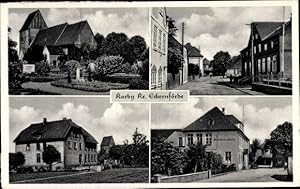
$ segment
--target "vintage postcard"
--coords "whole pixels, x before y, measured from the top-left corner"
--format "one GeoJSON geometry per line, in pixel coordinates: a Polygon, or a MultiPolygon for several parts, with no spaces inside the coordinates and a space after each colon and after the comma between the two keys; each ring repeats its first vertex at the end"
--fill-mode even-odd
{"type": "Polygon", "coordinates": [[[182,1],[172,2],[12,2],[0,3],[1,55],[1,188],[193,188],[216,187],[300,187],[300,151],[298,146],[300,130],[299,43],[299,12],[297,0],[220,1],[186,2],[182,1]]]}

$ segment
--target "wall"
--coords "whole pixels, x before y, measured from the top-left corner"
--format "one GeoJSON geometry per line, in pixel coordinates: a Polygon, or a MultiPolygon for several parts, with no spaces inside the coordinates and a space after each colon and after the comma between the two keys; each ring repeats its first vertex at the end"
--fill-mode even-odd
{"type": "Polygon", "coordinates": [[[156,80],[155,84],[151,85],[152,90],[153,89],[167,89],[167,60],[168,54],[167,56],[168,32],[168,28],[166,24],[166,20],[165,16],[161,16],[158,12],[162,9],[160,8],[151,8],[151,14],[152,12],[151,19],[151,49],[150,51],[151,55],[150,74],[153,67],[154,65],[156,68],[156,80]],[[162,32],[162,36],[165,35],[165,43],[164,45],[162,41],[161,44],[165,46],[165,50],[164,52],[157,47],[159,34],[159,30],[163,31],[162,32]],[[162,70],[162,86],[158,86],[158,71],[161,66],[162,70]],[[154,36],[154,29],[155,25],[157,28],[157,34],[156,39],[157,37],[156,44],[156,48],[153,44],[154,36]]]}
{"type": "Polygon", "coordinates": [[[157,182],[162,183],[183,183],[196,181],[210,178],[211,176],[211,172],[209,171],[202,171],[204,172],[200,172],[194,173],[181,175],[171,176],[165,176],[155,175],[156,179],[157,182]]]}
{"type": "MultiPolygon", "coordinates": [[[[293,77],[292,76],[292,44],[291,27],[289,26],[287,26],[286,29],[284,43],[284,77],[289,78],[293,77]]],[[[281,34],[280,37],[280,41],[279,39],[280,46],[280,50],[279,48],[280,54],[280,58],[281,62],[283,59],[282,46],[283,38],[281,34]]]]}

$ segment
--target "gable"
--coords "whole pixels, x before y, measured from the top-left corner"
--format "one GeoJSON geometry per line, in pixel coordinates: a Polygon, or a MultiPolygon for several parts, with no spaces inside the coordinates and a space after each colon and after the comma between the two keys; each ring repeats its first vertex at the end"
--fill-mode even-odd
{"type": "Polygon", "coordinates": [[[43,17],[38,9],[37,11],[35,11],[29,14],[23,25],[20,30],[20,32],[27,30],[32,28],[39,29],[47,28],[46,22],[44,21],[43,17]]]}

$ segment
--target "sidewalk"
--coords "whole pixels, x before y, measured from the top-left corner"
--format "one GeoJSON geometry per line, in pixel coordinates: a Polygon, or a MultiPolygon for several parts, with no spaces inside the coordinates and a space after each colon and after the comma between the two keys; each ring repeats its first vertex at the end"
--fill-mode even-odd
{"type": "Polygon", "coordinates": [[[228,78],[220,78],[218,81],[218,83],[225,85],[232,88],[236,88],[235,89],[250,95],[267,95],[264,93],[260,92],[252,90],[252,89],[251,85],[243,85],[234,83],[230,83],[230,79],[228,78]]]}

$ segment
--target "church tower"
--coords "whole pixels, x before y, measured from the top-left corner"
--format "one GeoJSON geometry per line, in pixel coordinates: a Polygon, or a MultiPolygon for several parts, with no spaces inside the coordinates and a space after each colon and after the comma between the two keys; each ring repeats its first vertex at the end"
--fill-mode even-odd
{"type": "Polygon", "coordinates": [[[39,30],[47,28],[46,22],[45,21],[40,11],[38,10],[35,11],[29,14],[27,18],[19,32],[19,55],[20,59],[23,59],[24,55],[27,51],[30,46],[30,45],[35,38],[39,30]]]}

